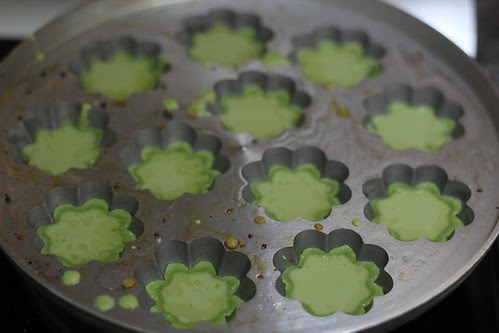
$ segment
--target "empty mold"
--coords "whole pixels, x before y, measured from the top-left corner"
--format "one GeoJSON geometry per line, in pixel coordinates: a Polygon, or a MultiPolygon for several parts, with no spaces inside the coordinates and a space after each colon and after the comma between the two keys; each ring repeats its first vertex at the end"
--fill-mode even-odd
{"type": "MultiPolygon", "coordinates": [[[[37,135],[41,130],[57,130],[69,124],[73,125],[82,131],[88,131],[88,129],[96,129],[95,134],[89,134],[92,138],[96,138],[100,137],[98,145],[101,151],[96,154],[90,154],[87,150],[79,151],[79,153],[88,152],[83,156],[92,155],[90,159],[77,160],[71,148],[78,146],[80,150],[83,148],[78,145],[68,145],[64,151],[55,151],[56,147],[62,148],[69,142],[62,142],[57,146],[51,146],[51,153],[56,154],[58,166],[52,166],[48,165],[49,170],[47,170],[46,162],[50,164],[50,161],[39,161],[37,166],[44,171],[53,174],[59,174],[64,172],[72,167],[79,168],[90,168],[97,162],[98,158],[102,153],[102,150],[112,145],[115,141],[115,136],[107,127],[109,120],[108,116],[104,113],[91,108],[87,108],[84,104],[78,103],[70,103],[66,102],[56,104],[51,106],[34,108],[28,109],[23,115],[18,126],[7,131],[7,139],[16,146],[16,161],[26,164],[30,163],[27,156],[22,153],[25,147],[34,143],[37,135]]],[[[82,138],[82,136],[77,136],[77,138],[82,138]]],[[[92,141],[91,145],[95,145],[92,141]]],[[[90,149],[94,147],[86,147],[90,149]]]]}
{"type": "MultiPolygon", "coordinates": [[[[144,226],[142,222],[134,216],[138,208],[138,203],[132,196],[121,194],[114,194],[109,186],[101,182],[90,182],[77,187],[60,187],[52,189],[47,195],[45,203],[30,210],[27,215],[27,223],[38,232],[33,240],[33,246],[35,250],[44,254],[51,254],[56,255],[63,265],[70,267],[82,266],[93,260],[108,262],[116,260],[122,253],[127,242],[137,238],[143,233],[144,226]],[[125,215],[131,217],[129,223],[110,229],[103,229],[98,232],[94,229],[85,232],[85,228],[89,227],[91,219],[87,218],[74,219],[78,209],[87,204],[96,200],[107,203],[107,215],[115,214],[116,219],[120,219],[125,215]],[[46,244],[42,238],[50,238],[46,232],[46,226],[53,226],[62,221],[65,213],[73,214],[67,218],[73,218],[72,222],[76,229],[64,227],[68,233],[64,235],[63,229],[58,230],[57,238],[74,237],[75,243],[71,243],[72,239],[63,239],[67,244],[46,244]],[[104,240],[106,243],[101,250],[101,255],[107,255],[105,259],[94,257],[92,245],[104,240]],[[113,247],[114,243],[109,239],[104,239],[105,235],[115,236],[124,225],[118,246],[113,247]],[[78,251],[85,253],[82,257],[78,257],[78,251]],[[65,207],[64,212],[57,209],[61,207],[65,207]],[[58,252],[63,251],[63,253],[54,253],[54,249],[58,252]],[[61,245],[65,245],[64,249],[60,249],[61,245]],[[45,231],[40,235],[41,230],[45,231]],[[81,239],[75,239],[81,236],[81,239]]],[[[94,210],[93,216],[97,215],[94,210]]],[[[92,228],[97,226],[93,224],[92,228]]]]}
{"type": "Polygon", "coordinates": [[[215,84],[216,102],[214,111],[220,115],[223,126],[232,133],[249,133],[260,139],[269,139],[277,136],[287,129],[291,129],[301,125],[304,118],[303,111],[311,104],[311,99],[308,94],[297,89],[295,82],[286,76],[278,75],[268,75],[255,71],[248,71],[240,74],[237,79],[220,81],[215,84]],[[227,98],[232,98],[228,104],[227,98]]]}
{"type": "MultiPolygon", "coordinates": [[[[242,195],[243,199],[249,203],[254,203],[257,198],[252,188],[252,184],[257,184],[263,181],[268,181],[268,176],[271,169],[278,170],[274,167],[284,167],[284,170],[289,170],[296,172],[304,167],[307,169],[311,166],[319,173],[314,175],[314,184],[320,182],[322,187],[335,187],[334,199],[337,204],[344,204],[351,198],[351,192],[349,187],[344,184],[344,180],[348,177],[349,172],[347,167],[343,163],[332,160],[328,160],[325,154],[321,149],[310,146],[306,146],[293,151],[283,147],[272,148],[265,151],[261,161],[252,162],[244,166],[242,170],[242,175],[248,184],[243,188],[242,195]]],[[[296,193],[296,197],[292,199],[289,206],[299,211],[282,214],[285,215],[294,215],[294,217],[283,219],[276,218],[275,214],[269,212],[269,208],[264,206],[267,215],[274,219],[283,221],[302,216],[300,212],[303,207],[307,207],[301,199],[309,199],[312,197],[301,198],[308,187],[299,187],[300,193],[296,193]]],[[[316,216],[310,220],[324,220],[330,213],[333,204],[324,204],[321,211],[321,216],[316,216]]],[[[329,197],[320,197],[320,201],[332,199],[329,197]]],[[[310,169],[303,172],[309,173],[310,169]]],[[[317,204],[313,204],[315,209],[317,204]]]]}
{"type": "Polygon", "coordinates": [[[376,75],[380,72],[380,65],[378,61],[384,54],[384,49],[380,46],[372,42],[366,33],[358,30],[343,30],[333,26],[320,27],[309,33],[295,37],[292,41],[294,48],[291,57],[294,61],[298,63],[307,78],[316,83],[338,85],[346,87],[354,87],[368,77],[376,75]],[[309,57],[313,56],[314,60],[307,65],[304,56],[309,57]],[[303,51],[308,51],[307,55],[299,53],[303,51]],[[324,53],[324,56],[319,56],[318,52],[324,53]]]}
{"type": "MultiPolygon", "coordinates": [[[[369,203],[364,207],[365,216],[371,221],[378,223],[375,210],[372,205],[373,201],[390,197],[388,192],[391,185],[396,184],[403,184],[402,187],[415,189],[421,184],[433,184],[436,189],[429,188],[428,192],[435,192],[437,188],[439,193],[433,193],[440,203],[448,206],[448,228],[442,229],[440,234],[432,236],[418,233],[418,237],[411,237],[408,233],[405,237],[401,232],[399,228],[402,224],[397,227],[387,227],[389,233],[394,237],[401,240],[408,241],[420,238],[426,238],[435,241],[442,242],[451,239],[457,226],[452,227],[455,221],[454,217],[457,217],[463,225],[467,225],[473,221],[474,215],[472,209],[465,204],[469,199],[471,195],[470,189],[463,183],[449,179],[445,171],[439,167],[428,165],[418,167],[414,169],[409,166],[401,164],[397,164],[389,166],[383,170],[382,177],[369,180],[363,186],[363,193],[369,199],[369,203]]],[[[418,212],[425,212],[433,216],[437,216],[436,212],[432,212],[430,208],[420,207],[416,203],[410,207],[399,208],[403,211],[409,212],[413,216],[417,216],[421,217],[418,212]]],[[[414,224],[411,229],[417,228],[414,224]]],[[[433,205],[431,209],[436,209],[433,205]]],[[[425,221],[430,219],[426,217],[425,221]]],[[[423,202],[421,198],[419,202],[423,202]]]]}
{"type": "Polygon", "coordinates": [[[70,70],[77,75],[82,89],[91,93],[100,93],[112,100],[123,100],[135,93],[143,93],[155,89],[158,85],[160,77],[169,67],[168,63],[161,55],[161,48],[158,44],[150,42],[140,42],[130,36],[122,36],[109,39],[97,41],[81,49],[79,58],[70,64],[70,70]]]}
{"type": "MultiPolygon", "coordinates": [[[[200,194],[210,190],[213,186],[215,177],[227,171],[229,167],[229,160],[224,156],[219,154],[222,144],[220,140],[214,135],[203,133],[199,133],[192,127],[184,123],[172,121],[168,125],[166,129],[147,129],[139,131],[136,135],[133,144],[126,147],[121,151],[120,156],[123,165],[127,167],[132,176],[130,180],[133,186],[143,187],[144,184],[137,184],[138,171],[134,177],[133,173],[137,165],[144,165],[144,151],[148,148],[152,148],[160,154],[170,148],[182,145],[180,150],[185,151],[189,160],[195,159],[199,160],[188,167],[198,168],[204,184],[199,183],[193,184],[204,188],[196,192],[190,191],[184,191],[180,188],[171,189],[167,183],[163,184],[160,180],[165,180],[167,177],[154,181],[159,188],[151,189],[147,188],[157,197],[161,199],[168,200],[175,199],[186,193],[200,194]],[[202,169],[200,164],[203,164],[202,169]]],[[[173,172],[178,169],[170,170],[173,172]]]]}
{"type": "Polygon", "coordinates": [[[364,125],[370,132],[381,135],[387,146],[394,149],[407,149],[412,147],[425,151],[434,151],[440,149],[448,139],[456,139],[464,135],[464,130],[463,126],[459,121],[463,114],[463,108],[458,104],[451,101],[447,101],[439,89],[430,86],[416,88],[403,84],[396,84],[388,87],[378,94],[366,98],[364,102],[364,106],[369,113],[363,120],[364,125]],[[398,102],[403,103],[414,108],[410,111],[415,111],[417,107],[427,107],[431,108],[436,119],[449,119],[453,121],[454,125],[450,127],[444,127],[437,134],[430,130],[436,126],[429,128],[417,128],[414,120],[408,120],[408,124],[400,130],[399,138],[385,137],[381,133],[377,133],[376,128],[372,128],[373,117],[387,114],[391,105],[398,102]],[[399,142],[392,143],[387,142],[391,139],[399,142]],[[438,140],[434,143],[436,134],[438,140]],[[413,130],[415,135],[410,135],[413,130]],[[433,141],[427,141],[433,138],[433,141]]]}
{"type": "MultiPolygon", "coordinates": [[[[318,249],[327,253],[332,250],[347,245],[355,254],[356,262],[370,262],[377,266],[379,273],[374,281],[382,290],[382,294],[386,294],[393,288],[393,281],[390,275],[384,269],[388,262],[389,258],[387,252],[379,246],[364,243],[362,239],[356,232],[346,229],[337,229],[327,234],[314,230],[306,230],[299,233],[294,239],[292,247],[283,248],[276,252],[273,258],[273,262],[275,266],[281,273],[275,284],[276,289],[282,296],[286,296],[286,286],[283,280],[283,274],[287,269],[298,265],[300,260],[300,256],[306,249],[318,249]]],[[[363,309],[366,313],[372,306],[372,301],[368,304],[365,304],[363,309]]],[[[325,292],[329,286],[317,286],[325,292]]],[[[302,303],[303,308],[309,312],[308,306],[302,303]]]]}
{"type": "MultiPolygon", "coordinates": [[[[168,266],[172,264],[181,264],[191,269],[200,263],[205,262],[212,264],[218,277],[233,277],[239,280],[239,285],[234,295],[244,302],[246,302],[253,298],[256,292],[256,288],[254,282],[250,279],[246,275],[251,267],[251,263],[247,256],[237,251],[226,251],[221,242],[216,239],[209,237],[204,237],[193,240],[189,243],[177,240],[173,240],[163,241],[156,250],[154,260],[147,261],[137,266],[135,270],[135,275],[143,287],[139,296],[140,306],[149,310],[155,305],[155,301],[149,296],[146,290],[146,286],[157,281],[162,281],[164,278],[164,273],[168,266]]],[[[174,316],[169,315],[165,315],[166,319],[172,323],[175,327],[182,327],[174,316]]],[[[233,315],[229,315],[227,319],[229,320],[233,315]]]]}
{"type": "Polygon", "coordinates": [[[207,15],[187,18],[184,22],[184,29],[177,34],[177,39],[183,44],[190,48],[190,56],[206,65],[218,64],[233,67],[241,65],[247,61],[260,56],[265,52],[265,43],[273,37],[272,31],[262,25],[260,19],[257,15],[249,14],[240,14],[231,10],[223,9],[211,10],[207,15]],[[212,40],[204,46],[196,45],[196,39],[210,32],[218,32],[220,39],[212,40]],[[200,47],[196,50],[192,47],[200,47]]]}

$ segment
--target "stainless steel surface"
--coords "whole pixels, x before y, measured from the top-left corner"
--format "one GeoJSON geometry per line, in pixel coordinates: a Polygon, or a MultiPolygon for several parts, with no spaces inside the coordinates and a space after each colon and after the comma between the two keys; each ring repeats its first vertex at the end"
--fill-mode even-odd
{"type": "Polygon", "coordinates": [[[157,246],[156,231],[163,240],[192,240],[202,236],[210,236],[222,240],[230,234],[246,245],[239,250],[247,255],[252,265],[248,275],[256,284],[256,296],[239,308],[226,326],[198,325],[195,330],[219,332],[240,331],[343,331],[392,328],[427,308],[457,285],[479,261],[499,232],[497,221],[499,153],[497,105],[499,101],[496,91],[475,64],[461,51],[431,29],[405,14],[378,2],[363,0],[316,0],[232,1],[228,0],[190,1],[152,0],[135,1],[109,0],[92,3],[46,27],[20,46],[0,67],[0,107],[2,135],[0,139],[0,185],[11,200],[0,203],[0,246],[23,271],[57,299],[65,301],[71,308],[125,329],[147,331],[172,330],[159,314],[150,314],[144,307],[131,312],[116,307],[104,315],[91,307],[94,297],[105,292],[116,298],[125,293],[139,294],[143,285],[126,291],[121,288],[122,279],[133,275],[136,265],[153,258],[157,246]],[[262,154],[271,147],[282,146],[295,149],[306,145],[316,146],[325,152],[328,159],[340,161],[350,169],[345,184],[353,191],[350,201],[333,208],[331,216],[322,222],[325,234],[340,227],[356,231],[366,243],[380,246],[390,255],[385,271],[393,278],[393,289],[386,295],[375,298],[372,308],[365,315],[351,316],[341,313],[319,318],[306,314],[299,302],[283,298],[274,287],[280,273],[272,265],[273,254],[288,245],[300,231],[313,228],[314,223],[299,219],[283,223],[267,219],[263,226],[252,223],[257,215],[265,215],[262,209],[245,203],[241,193],[246,183],[240,172],[245,164],[262,159],[262,154]],[[158,201],[149,192],[133,190],[125,184],[126,171],[119,161],[119,150],[131,144],[137,130],[169,123],[160,111],[163,96],[176,97],[185,108],[198,95],[223,80],[236,78],[240,72],[256,70],[287,75],[294,80],[299,88],[311,96],[312,103],[305,111],[305,120],[298,129],[288,131],[274,140],[255,140],[247,135],[233,135],[224,131],[217,116],[189,120],[180,112],[174,113],[174,118],[188,123],[201,132],[213,134],[222,140],[221,154],[229,159],[231,168],[217,179],[211,192],[204,195],[186,195],[173,202],[158,201]],[[209,9],[220,7],[258,14],[276,36],[266,46],[287,54],[292,51],[291,37],[312,31],[317,26],[333,24],[343,29],[356,28],[367,32],[372,40],[385,48],[386,53],[381,59],[383,73],[348,91],[340,88],[328,91],[305,80],[297,67],[267,70],[256,60],[238,69],[206,68],[188,59],[186,49],[172,37],[181,29],[183,18],[207,13],[209,9]],[[30,244],[35,232],[26,223],[26,211],[43,203],[49,190],[60,185],[78,186],[93,179],[109,182],[117,193],[131,194],[140,202],[136,217],[144,222],[145,231],[137,241],[128,244],[121,259],[111,264],[92,263],[81,268],[82,282],[76,287],[64,287],[59,279],[64,269],[55,258],[39,255],[30,244]],[[402,163],[415,167],[425,164],[437,165],[445,170],[451,179],[466,183],[473,190],[468,204],[476,214],[473,222],[457,230],[452,238],[443,244],[420,239],[413,242],[400,242],[390,237],[385,228],[367,221],[362,209],[368,200],[362,193],[362,186],[367,180],[379,177],[385,166],[402,163]],[[16,126],[18,118],[28,107],[53,104],[63,101],[96,102],[110,117],[109,129],[117,135],[117,142],[106,151],[95,168],[81,171],[73,170],[57,177],[50,177],[14,160],[15,147],[6,141],[5,131],[16,126]],[[378,138],[366,132],[361,121],[368,114],[362,101],[392,83],[404,83],[415,87],[432,85],[463,107],[464,136],[447,144],[437,154],[412,151],[399,152],[386,149],[378,138]],[[97,94],[87,94],[80,90],[75,76],[68,72],[68,65],[79,56],[80,49],[96,40],[125,34],[158,43],[173,66],[161,79],[169,88],[130,97],[124,106],[113,104],[97,94]],[[332,100],[349,107],[351,117],[337,117],[330,108],[332,100]],[[350,223],[355,216],[363,221],[359,228],[350,223]],[[36,62],[36,54],[45,54],[43,62],[36,62]],[[226,208],[234,208],[231,214],[226,214],[226,208]]]}

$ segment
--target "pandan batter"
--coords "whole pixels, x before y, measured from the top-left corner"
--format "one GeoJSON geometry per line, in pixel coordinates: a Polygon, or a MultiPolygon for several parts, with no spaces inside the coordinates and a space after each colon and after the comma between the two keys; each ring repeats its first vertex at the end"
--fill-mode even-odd
{"type": "Polygon", "coordinates": [[[291,65],[291,63],[289,59],[285,56],[279,53],[279,52],[272,51],[267,53],[262,57],[262,62],[265,66],[270,67],[282,67],[291,65]]]}
{"type": "Polygon", "coordinates": [[[88,110],[84,109],[81,113],[79,118],[76,123],[67,123],[56,129],[43,129],[39,130],[35,133],[33,143],[22,147],[21,154],[24,160],[30,165],[34,165],[42,171],[52,175],[62,174],[71,168],[84,169],[91,168],[97,161],[100,155],[101,151],[100,143],[103,135],[103,131],[89,126],[87,120],[88,114],[88,110]]]}
{"type": "Polygon", "coordinates": [[[427,105],[413,106],[401,101],[395,101],[390,103],[386,113],[373,116],[367,127],[368,131],[381,137],[384,143],[389,147],[396,150],[403,150],[413,148],[427,152],[437,151],[447,142],[453,139],[451,134],[456,124],[454,120],[449,118],[441,118],[437,117],[433,108],[427,105]]]}
{"type": "Polygon", "coordinates": [[[279,221],[287,221],[296,218],[301,217],[310,221],[316,221],[324,219],[330,212],[332,206],[341,204],[336,196],[339,189],[339,184],[334,180],[326,178],[321,178],[321,173],[313,164],[304,164],[293,170],[285,166],[275,165],[270,168],[267,180],[255,181],[250,184],[250,188],[255,196],[253,204],[264,207],[267,214],[272,218],[279,221]]]}
{"type": "Polygon", "coordinates": [[[148,147],[144,148],[141,153],[142,162],[133,165],[129,167],[129,171],[136,183],[137,188],[150,190],[155,197],[165,200],[171,200],[181,197],[184,193],[199,194],[207,193],[214,180],[221,172],[212,168],[214,161],[214,156],[212,152],[208,151],[200,151],[194,152],[189,143],[185,142],[174,142],[166,148],[148,147]]]}
{"type": "Polygon", "coordinates": [[[302,109],[298,106],[291,103],[291,98],[288,92],[281,90],[270,91],[266,92],[261,88],[255,85],[250,85],[245,87],[240,95],[230,95],[222,97],[221,102],[221,120],[225,128],[231,132],[236,133],[249,133],[260,139],[269,139],[277,136],[287,129],[296,128],[299,121],[303,113],[302,109]]]}
{"type": "Polygon", "coordinates": [[[128,228],[132,220],[131,216],[128,212],[118,209],[110,211],[107,202],[101,199],[92,199],[77,207],[67,203],[57,207],[54,212],[54,223],[43,225],[37,229],[37,233],[44,243],[41,254],[56,256],[65,267],[76,267],[85,265],[92,260],[106,263],[118,259],[126,243],[135,240],[135,236],[128,228]]]}
{"type": "Polygon", "coordinates": [[[187,112],[188,115],[191,114],[196,117],[212,116],[212,114],[208,111],[209,107],[214,105],[216,100],[216,94],[214,90],[209,90],[204,92],[197,98],[193,101],[187,112]]]}
{"type": "Polygon", "coordinates": [[[231,276],[218,277],[213,264],[205,261],[197,264],[191,269],[182,264],[176,263],[169,264],[166,268],[163,280],[154,281],[146,285],[146,291],[156,304],[151,308],[151,312],[160,312],[175,328],[189,328],[201,322],[207,322],[211,324],[222,324],[226,322],[226,318],[233,313],[237,305],[244,302],[234,294],[238,289],[240,281],[236,278],[231,276]]]}
{"type": "Polygon", "coordinates": [[[160,77],[163,72],[168,66],[168,62],[164,59],[158,56],[140,57],[124,52],[117,52],[108,59],[95,59],[90,62],[87,69],[84,72],[80,73],[79,80],[82,87],[86,92],[95,93],[100,93],[108,98],[112,100],[119,101],[125,99],[134,93],[142,93],[150,91],[156,87],[160,77]]]}
{"type": "Polygon", "coordinates": [[[190,49],[190,55],[192,58],[206,66],[210,66],[216,64],[229,67],[237,67],[252,59],[257,58],[263,53],[264,49],[263,43],[257,39],[254,29],[250,27],[244,27],[235,29],[224,24],[216,24],[207,31],[198,33],[193,36],[192,45],[190,49]]]}
{"type": "Polygon", "coordinates": [[[297,57],[299,66],[307,78],[315,83],[326,85],[329,84],[342,86],[348,88],[354,87],[367,78],[379,74],[380,70],[380,65],[378,60],[366,56],[362,45],[357,42],[350,42],[340,45],[333,41],[325,40],[313,48],[302,48],[297,51],[297,57]]]}
{"type": "Polygon", "coordinates": [[[414,187],[401,183],[394,183],[389,186],[386,197],[372,200],[370,204],[374,212],[374,217],[373,222],[381,224],[386,226],[390,234],[395,238],[402,241],[411,241],[420,238],[426,238],[432,241],[439,242],[445,242],[450,234],[457,228],[463,226],[462,221],[456,216],[461,210],[461,201],[453,197],[441,195],[439,188],[435,184],[428,182],[423,182],[414,187]]]}
{"type": "Polygon", "coordinates": [[[379,269],[373,262],[357,262],[355,252],[347,245],[332,249],[328,253],[316,248],[306,248],[300,256],[298,265],[289,267],[282,273],[286,297],[299,300],[306,311],[315,316],[327,316],[339,311],[354,315],[359,315],[365,313],[365,307],[370,304],[375,296],[383,295],[383,289],[375,283],[379,273],[379,269]]]}

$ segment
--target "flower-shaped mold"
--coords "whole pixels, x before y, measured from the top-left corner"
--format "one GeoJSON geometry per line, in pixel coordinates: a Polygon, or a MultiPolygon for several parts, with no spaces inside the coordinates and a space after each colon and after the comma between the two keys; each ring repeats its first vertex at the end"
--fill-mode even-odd
{"type": "Polygon", "coordinates": [[[303,110],[311,104],[311,97],[306,93],[297,89],[293,79],[280,75],[268,75],[255,71],[248,71],[240,74],[236,80],[225,80],[217,82],[214,87],[216,98],[215,112],[220,115],[223,126],[232,133],[249,133],[260,139],[269,139],[277,136],[287,129],[291,129],[301,125],[304,119],[303,110]],[[224,104],[224,99],[233,96],[238,99],[224,104]]]}
{"type": "MultiPolygon", "coordinates": [[[[216,176],[228,170],[230,161],[224,156],[219,154],[222,144],[219,138],[213,135],[204,133],[198,133],[193,127],[181,122],[171,121],[165,129],[145,129],[138,132],[133,143],[123,149],[120,153],[122,164],[126,166],[131,176],[129,180],[131,185],[149,189],[156,197],[166,200],[176,199],[185,193],[200,194],[205,193],[211,189],[214,184],[216,176]],[[173,172],[151,182],[155,185],[150,188],[142,181],[140,185],[137,179],[139,172],[134,173],[131,169],[153,159],[144,158],[145,150],[164,151],[173,148],[189,155],[188,159],[191,163],[183,168],[183,175],[176,175],[172,173],[180,171],[173,167],[163,172],[159,171],[153,171],[159,174],[173,172]],[[196,191],[187,189],[178,181],[168,184],[168,177],[175,176],[190,177],[191,175],[185,172],[187,167],[194,168],[201,173],[198,180],[192,179],[190,188],[196,187],[196,191]],[[183,145],[179,149],[175,146],[179,144],[183,145]],[[180,185],[172,188],[173,183],[180,185]]],[[[163,167],[166,165],[158,161],[163,167]]]]}
{"type": "Polygon", "coordinates": [[[90,182],[77,187],[60,187],[52,189],[47,195],[45,203],[30,210],[27,215],[27,223],[38,232],[33,240],[33,246],[35,250],[43,254],[53,254],[60,260],[63,265],[70,267],[82,266],[93,260],[108,262],[118,259],[122,253],[127,242],[137,238],[143,233],[144,227],[142,222],[134,216],[138,208],[138,202],[132,196],[121,194],[114,194],[109,186],[101,182],[90,182]],[[78,214],[83,209],[91,208],[90,215],[84,216],[78,214]],[[45,241],[53,236],[62,242],[51,244],[45,241]],[[59,224],[59,230],[53,228],[59,224]],[[110,226],[105,226],[104,220],[110,226]],[[122,222],[125,217],[128,221],[122,222]],[[47,228],[52,228],[50,233],[47,228]]]}
{"type": "Polygon", "coordinates": [[[466,203],[471,195],[470,189],[463,183],[449,179],[445,171],[439,167],[427,165],[414,168],[401,164],[395,164],[383,169],[382,177],[369,180],[363,186],[363,193],[370,201],[364,208],[365,216],[371,221],[378,223],[375,208],[372,204],[382,199],[389,198],[395,190],[390,186],[398,183],[405,194],[408,189],[419,189],[431,194],[432,208],[424,209],[421,205],[428,202],[427,196],[423,197],[419,191],[418,204],[404,204],[408,207],[403,206],[387,208],[395,212],[406,212],[405,217],[409,223],[400,223],[396,225],[387,226],[388,231],[393,237],[404,241],[408,241],[420,238],[426,238],[434,241],[443,242],[452,238],[455,228],[472,222],[474,218],[474,213],[466,203]],[[447,218],[447,222],[437,226],[435,220],[439,215],[440,206],[445,208],[443,218],[447,218]],[[431,220],[434,227],[426,225],[421,227],[428,229],[431,234],[426,235],[423,229],[418,229],[417,225],[431,220]],[[411,236],[415,231],[417,236],[411,236]],[[414,217],[417,221],[411,221],[414,217]],[[403,227],[408,229],[399,229],[403,227]]]}
{"type": "Polygon", "coordinates": [[[7,139],[16,146],[16,160],[21,163],[36,165],[39,169],[52,174],[61,174],[72,168],[90,168],[96,163],[103,150],[115,142],[115,135],[107,129],[109,118],[105,113],[87,107],[79,103],[70,103],[64,102],[51,106],[28,109],[23,115],[19,125],[7,131],[7,139]],[[35,160],[31,160],[23,153],[23,149],[28,146],[33,146],[38,132],[47,130],[51,132],[59,130],[72,124],[74,130],[69,133],[60,133],[60,139],[55,143],[56,138],[48,134],[46,139],[50,142],[50,146],[35,156],[35,160]]]}
{"type": "MultiPolygon", "coordinates": [[[[146,289],[149,284],[159,281],[163,281],[165,272],[170,264],[181,264],[191,269],[200,263],[210,263],[215,269],[217,277],[231,277],[235,278],[239,281],[239,285],[235,291],[233,290],[231,296],[236,296],[245,303],[253,298],[256,292],[256,288],[254,282],[246,276],[252,264],[246,255],[236,251],[226,251],[221,242],[214,238],[208,237],[202,237],[196,239],[189,243],[177,240],[173,240],[163,241],[160,246],[156,249],[154,260],[144,262],[136,267],[135,272],[136,277],[144,287],[139,295],[140,305],[149,311],[156,303],[149,295],[146,289]]],[[[235,309],[234,304],[229,311],[221,311],[214,316],[212,320],[204,320],[213,323],[222,323],[230,319],[235,309]]],[[[174,313],[169,313],[165,310],[163,314],[170,323],[177,327],[193,326],[195,323],[188,324],[180,322],[174,313]]]]}
{"type": "Polygon", "coordinates": [[[70,70],[78,76],[80,85],[83,90],[92,93],[100,93],[110,99],[117,101],[125,99],[134,93],[143,93],[154,90],[158,86],[160,77],[168,68],[169,64],[161,55],[161,48],[158,44],[151,42],[140,42],[130,36],[122,36],[104,40],[100,40],[82,48],[79,58],[70,63],[70,70]]]}
{"type": "Polygon", "coordinates": [[[321,149],[310,146],[306,146],[293,151],[283,147],[271,148],[264,152],[262,160],[249,163],[243,167],[242,174],[247,183],[242,192],[243,199],[249,203],[256,203],[257,196],[254,192],[253,184],[271,183],[272,179],[268,179],[270,172],[272,178],[273,170],[281,169],[287,172],[306,174],[307,185],[297,184],[296,191],[291,188],[285,189],[289,198],[289,204],[283,203],[280,197],[272,199],[279,207],[278,211],[287,210],[277,215],[285,215],[290,218],[278,218],[274,212],[263,204],[267,215],[276,220],[285,221],[299,217],[308,218],[302,215],[314,215],[307,219],[315,221],[325,219],[330,213],[333,205],[346,203],[351,198],[351,192],[348,186],[343,183],[348,176],[349,172],[347,167],[341,162],[329,160],[321,149]],[[321,197],[317,197],[315,185],[319,184],[321,197]],[[310,183],[311,178],[314,188],[310,183]],[[312,192],[306,190],[312,188],[312,192]]]}
{"type": "MultiPolygon", "coordinates": [[[[305,250],[312,249],[318,249],[327,253],[334,249],[339,249],[346,244],[355,254],[355,260],[358,262],[369,262],[377,266],[379,273],[373,282],[382,289],[383,294],[387,294],[393,288],[393,281],[391,277],[384,269],[388,262],[389,258],[385,250],[378,246],[364,243],[362,239],[356,232],[346,229],[337,229],[327,234],[314,230],[306,230],[299,233],[294,239],[293,246],[289,247],[283,248],[276,252],[273,258],[273,262],[275,266],[281,273],[275,284],[276,289],[281,295],[286,297],[286,285],[283,279],[283,274],[286,269],[299,265],[300,261],[300,257],[305,250]]],[[[372,298],[368,297],[368,302],[363,303],[356,314],[367,312],[372,306],[372,298]]],[[[321,296],[332,298],[333,296],[327,293],[328,287],[326,284],[317,286],[321,296]]],[[[310,309],[306,304],[301,303],[305,310],[310,313],[310,309]]],[[[344,281],[345,287],[348,287],[350,281],[344,281]]],[[[352,279],[352,284],[355,284],[354,279],[352,279]]]]}
{"type": "Polygon", "coordinates": [[[347,87],[353,87],[357,85],[367,78],[378,74],[381,69],[379,60],[384,54],[384,48],[379,45],[372,42],[366,33],[356,30],[342,30],[333,26],[324,26],[316,29],[310,33],[294,37],[292,41],[294,48],[290,56],[293,60],[299,64],[306,77],[315,83],[327,85],[331,84],[347,87]],[[300,64],[303,60],[299,54],[301,50],[307,50],[310,52],[315,52],[319,51],[325,55],[321,58],[317,58],[310,62],[310,65],[300,64]]]}
{"type": "Polygon", "coordinates": [[[190,56],[206,65],[211,65],[217,63],[231,67],[238,66],[253,58],[257,58],[265,53],[265,43],[273,37],[272,31],[262,25],[259,17],[252,14],[240,14],[231,10],[223,9],[211,10],[206,16],[199,16],[187,18],[184,22],[184,30],[177,34],[177,39],[183,44],[190,48],[190,56]],[[193,53],[193,46],[197,35],[205,33],[214,29],[220,29],[220,36],[225,36],[224,40],[212,41],[208,46],[211,50],[199,50],[193,53]],[[246,43],[242,43],[236,38],[230,36],[230,31],[225,31],[227,27],[228,29],[241,32],[242,36],[246,43]],[[247,42],[253,43],[253,47],[248,47],[247,42]],[[197,54],[205,51],[209,54],[197,54]],[[223,58],[217,59],[221,54],[223,58]]]}
{"type": "Polygon", "coordinates": [[[364,125],[370,132],[381,136],[386,145],[393,149],[401,150],[404,149],[415,148],[424,151],[434,151],[439,149],[449,140],[459,138],[464,135],[464,130],[463,126],[459,121],[463,114],[463,110],[461,106],[454,102],[445,100],[444,96],[436,87],[420,87],[416,88],[403,84],[396,84],[388,87],[378,94],[366,98],[364,102],[364,106],[369,113],[363,120],[364,125]],[[428,107],[432,109],[428,116],[428,121],[433,121],[432,124],[440,119],[446,120],[441,126],[431,126],[426,122],[418,126],[419,123],[416,118],[408,118],[405,125],[398,122],[391,131],[387,131],[385,135],[378,133],[377,128],[371,128],[373,125],[373,118],[379,115],[386,115],[393,103],[401,103],[412,108],[408,112],[426,112],[418,107],[428,107]],[[453,122],[447,125],[449,119],[453,122]]]}

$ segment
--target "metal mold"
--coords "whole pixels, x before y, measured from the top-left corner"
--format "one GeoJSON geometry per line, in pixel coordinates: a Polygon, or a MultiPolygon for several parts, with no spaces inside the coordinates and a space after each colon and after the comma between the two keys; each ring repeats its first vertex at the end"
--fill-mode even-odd
{"type": "MultiPolygon", "coordinates": [[[[379,269],[379,275],[375,282],[382,288],[385,295],[388,294],[393,287],[393,279],[384,269],[388,263],[389,257],[386,251],[377,245],[367,244],[363,242],[362,237],[352,230],[346,229],[336,229],[327,234],[314,230],[306,230],[301,232],[294,238],[292,247],[286,247],[281,249],[274,254],[273,261],[274,264],[281,274],[275,284],[276,290],[283,296],[285,296],[285,285],[282,278],[282,273],[289,267],[298,265],[300,255],[306,248],[317,248],[327,252],[335,248],[347,245],[355,252],[357,261],[364,261],[373,262],[379,269]]],[[[370,310],[374,301],[365,307],[367,313],[370,310]]]]}
{"type": "Polygon", "coordinates": [[[243,167],[242,172],[243,177],[248,184],[242,189],[242,197],[246,202],[251,203],[254,201],[255,197],[250,188],[250,184],[255,181],[266,179],[270,168],[275,165],[283,165],[293,169],[304,164],[313,164],[321,173],[321,177],[336,180],[340,186],[337,197],[341,204],[345,204],[350,199],[352,195],[350,188],[344,182],[349,174],[349,170],[343,163],[336,161],[327,159],[326,155],[320,148],[309,146],[305,146],[297,149],[293,151],[283,147],[272,148],[265,151],[261,160],[249,163],[243,167]]]}

